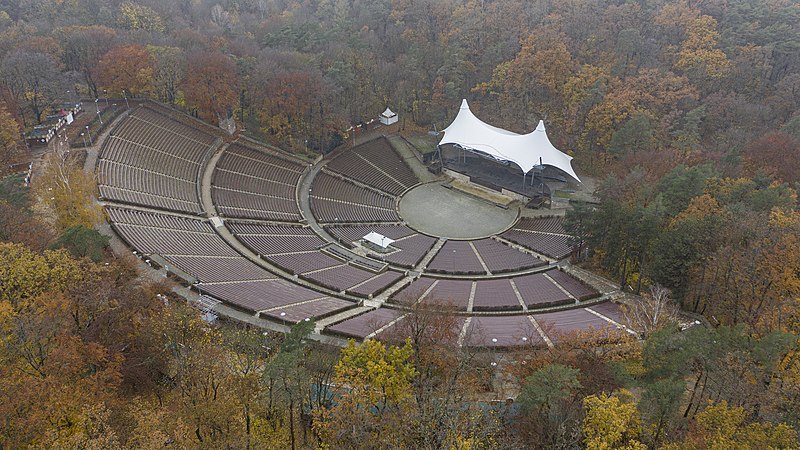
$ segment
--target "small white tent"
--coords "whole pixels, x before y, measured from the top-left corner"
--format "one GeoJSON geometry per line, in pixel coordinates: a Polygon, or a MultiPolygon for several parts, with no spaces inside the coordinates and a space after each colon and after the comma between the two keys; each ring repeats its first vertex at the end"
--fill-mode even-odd
{"type": "Polygon", "coordinates": [[[390,125],[396,123],[398,120],[398,115],[392,111],[388,106],[385,111],[380,115],[380,122],[385,125],[390,125]]]}
{"type": "Polygon", "coordinates": [[[539,165],[548,165],[558,168],[576,180],[580,182],[571,165],[572,157],[555,148],[549,140],[546,134],[544,122],[540,120],[536,129],[530,133],[522,135],[492,126],[480,120],[472,113],[466,100],[463,100],[459,112],[453,122],[443,130],[444,136],[439,144],[454,144],[460,147],[480,152],[495,159],[512,162],[521,168],[522,172],[526,174],[539,165]]]}
{"type": "Polygon", "coordinates": [[[378,233],[373,231],[364,236],[363,239],[375,245],[376,245],[385,250],[387,248],[395,241],[378,233]]]}

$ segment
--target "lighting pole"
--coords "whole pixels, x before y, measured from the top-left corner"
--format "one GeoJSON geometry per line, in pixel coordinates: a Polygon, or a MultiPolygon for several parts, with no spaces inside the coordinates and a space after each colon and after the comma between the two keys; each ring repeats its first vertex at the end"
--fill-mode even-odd
{"type": "Polygon", "coordinates": [[[105,89],[102,91],[104,92],[106,107],[108,107],[108,99],[107,90],[105,89]]]}
{"type": "Polygon", "coordinates": [[[96,98],[95,100],[96,110],[97,115],[101,126],[102,128],[103,123],[99,109],[98,100],[100,100],[96,98]]]}
{"type": "Polygon", "coordinates": [[[89,130],[89,126],[87,126],[89,125],[85,126],[87,136],[88,134],[89,142],[90,146],[93,146],[92,138],[90,133],[89,130]]]}
{"type": "Polygon", "coordinates": [[[126,109],[129,109],[129,105],[127,95],[125,90],[123,88],[122,92],[126,103],[126,109]]]}
{"type": "Polygon", "coordinates": [[[86,137],[84,132],[81,132],[80,135],[83,138],[84,148],[87,147],[86,137]]]}

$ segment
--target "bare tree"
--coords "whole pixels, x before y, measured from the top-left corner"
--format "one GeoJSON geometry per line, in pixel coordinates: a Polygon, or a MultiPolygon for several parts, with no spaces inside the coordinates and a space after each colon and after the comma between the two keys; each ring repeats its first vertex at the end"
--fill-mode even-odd
{"type": "Polygon", "coordinates": [[[638,332],[644,337],[657,330],[669,324],[677,321],[677,308],[670,297],[670,290],[658,284],[653,284],[650,289],[650,294],[646,294],[642,296],[638,296],[627,302],[623,307],[625,318],[629,325],[633,330],[638,332]]]}
{"type": "MultiPolygon", "coordinates": [[[[17,101],[20,106],[25,105],[32,114],[34,122],[40,123],[45,110],[58,93],[59,73],[57,69],[57,63],[50,55],[19,49],[8,54],[0,64],[0,78],[7,89],[17,101]]],[[[27,121],[24,108],[20,108],[24,127],[30,125],[27,121]]]]}

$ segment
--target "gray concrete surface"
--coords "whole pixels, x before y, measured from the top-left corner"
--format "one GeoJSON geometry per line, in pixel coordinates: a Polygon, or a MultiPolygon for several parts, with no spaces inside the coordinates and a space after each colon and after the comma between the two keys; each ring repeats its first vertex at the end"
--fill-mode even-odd
{"type": "Polygon", "coordinates": [[[452,239],[471,239],[488,237],[508,229],[518,217],[518,209],[514,208],[503,209],[491,203],[474,197],[454,189],[447,189],[439,181],[416,187],[406,193],[399,203],[399,215],[415,230],[434,236],[452,239]]]}

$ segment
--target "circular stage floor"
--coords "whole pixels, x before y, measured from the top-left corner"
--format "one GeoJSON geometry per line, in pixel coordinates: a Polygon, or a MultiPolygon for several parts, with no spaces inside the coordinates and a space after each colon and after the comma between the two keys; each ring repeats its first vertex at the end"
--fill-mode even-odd
{"type": "Polygon", "coordinates": [[[443,187],[440,182],[421,185],[408,191],[399,201],[399,214],[410,227],[425,234],[452,239],[471,239],[488,237],[506,230],[515,222],[518,212],[516,208],[505,209],[457,190],[443,187]]]}

